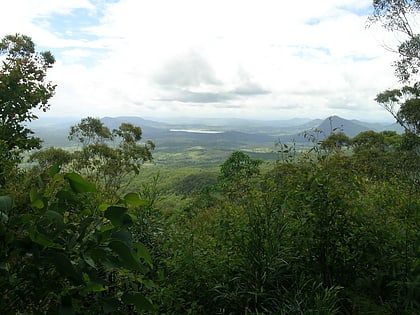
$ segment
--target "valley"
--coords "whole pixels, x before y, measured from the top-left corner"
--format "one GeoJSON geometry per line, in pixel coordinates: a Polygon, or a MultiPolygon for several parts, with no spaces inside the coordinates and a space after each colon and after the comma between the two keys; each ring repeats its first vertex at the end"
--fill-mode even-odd
{"type": "MultiPolygon", "coordinates": [[[[219,118],[197,119],[176,119],[172,122],[162,121],[131,116],[100,118],[104,125],[111,129],[117,128],[121,123],[126,122],[141,127],[143,133],[142,137],[143,141],[151,140],[157,145],[153,153],[154,163],[158,165],[189,166],[220,165],[233,151],[243,151],[252,157],[267,161],[273,161],[279,158],[278,149],[278,144],[293,145],[296,150],[305,150],[325,138],[332,133],[343,132],[349,137],[353,137],[363,131],[372,130],[376,131],[391,130],[402,132],[401,127],[395,124],[385,123],[373,123],[350,120],[335,116],[324,119],[307,119],[299,118],[288,120],[275,120],[269,121],[238,119],[223,119],[219,118]]],[[[36,136],[43,139],[43,147],[47,148],[52,146],[66,148],[74,148],[75,144],[68,140],[69,127],[78,123],[78,119],[61,121],[60,119],[46,118],[41,118],[30,125],[36,136]]]]}

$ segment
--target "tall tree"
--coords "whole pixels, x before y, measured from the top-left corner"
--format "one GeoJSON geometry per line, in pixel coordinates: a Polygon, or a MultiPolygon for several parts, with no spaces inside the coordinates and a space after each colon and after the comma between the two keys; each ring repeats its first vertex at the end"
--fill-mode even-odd
{"type": "Polygon", "coordinates": [[[55,60],[50,52],[46,52],[36,53],[35,46],[31,38],[27,36],[18,34],[16,35],[9,35],[3,38],[0,43],[0,57],[2,57],[2,63],[0,71],[0,140],[9,154],[15,151],[32,149],[40,146],[40,139],[32,137],[33,132],[23,125],[37,118],[33,110],[38,109],[45,111],[49,109],[49,100],[54,95],[55,85],[49,82],[46,78],[48,68],[51,68],[55,60]]]}
{"type": "Polygon", "coordinates": [[[394,117],[399,124],[408,132],[420,135],[420,81],[411,86],[406,86],[400,89],[387,90],[378,94],[375,100],[394,117]]]}
{"type": "Polygon", "coordinates": [[[0,71],[0,187],[4,184],[6,179],[17,164],[21,152],[27,150],[40,147],[41,140],[32,136],[33,132],[24,125],[37,118],[34,112],[35,108],[45,111],[49,108],[49,100],[53,95],[56,87],[46,79],[47,71],[52,66],[55,61],[53,55],[49,52],[43,52],[39,53],[35,51],[35,46],[31,38],[24,35],[17,34],[15,35],[9,35],[0,40],[0,58],[1,62],[0,71]]]}
{"type": "Polygon", "coordinates": [[[403,82],[408,82],[414,79],[419,74],[420,64],[420,35],[415,28],[418,27],[418,18],[420,11],[420,0],[373,0],[373,6],[374,10],[369,22],[375,23],[380,22],[385,29],[393,32],[401,34],[401,40],[396,51],[399,55],[399,59],[393,64],[396,68],[396,76],[403,82]]]}
{"type": "Polygon", "coordinates": [[[418,19],[420,15],[420,0],[373,0],[373,6],[374,10],[372,15],[369,20],[374,23],[379,22],[385,29],[401,35],[401,39],[396,50],[398,54],[398,60],[394,62],[396,76],[402,83],[409,84],[401,89],[388,90],[378,94],[375,100],[391,114],[401,126],[405,129],[406,133],[412,133],[418,136],[420,135],[420,84],[419,80],[420,68],[420,39],[418,19]]]}
{"type": "Polygon", "coordinates": [[[118,129],[110,130],[98,118],[88,117],[81,120],[79,124],[71,127],[69,137],[70,140],[76,140],[82,144],[82,150],[74,152],[74,157],[73,166],[97,184],[97,186],[106,192],[108,198],[112,199],[118,197],[118,193],[122,187],[124,182],[128,181],[129,175],[138,174],[142,165],[146,162],[152,161],[153,159],[151,151],[156,147],[153,142],[140,143],[142,136],[142,132],[141,128],[128,123],[122,123],[118,129]]]}

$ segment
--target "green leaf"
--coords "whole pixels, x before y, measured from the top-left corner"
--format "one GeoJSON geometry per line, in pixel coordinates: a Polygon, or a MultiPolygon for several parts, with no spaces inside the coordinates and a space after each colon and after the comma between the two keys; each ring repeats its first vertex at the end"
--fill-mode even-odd
{"type": "Polygon", "coordinates": [[[94,282],[88,282],[84,288],[83,288],[82,292],[86,294],[86,293],[97,292],[101,292],[107,290],[107,287],[102,285],[102,284],[94,282]]]}
{"type": "Polygon", "coordinates": [[[85,218],[79,225],[79,229],[78,227],[79,232],[79,236],[77,240],[77,242],[81,242],[84,237],[85,237],[87,229],[89,226],[94,220],[92,217],[87,217],[89,218],[85,218]]]}
{"type": "Polygon", "coordinates": [[[98,206],[98,210],[103,212],[107,210],[111,205],[109,204],[102,204],[98,206]]]}
{"type": "Polygon", "coordinates": [[[83,260],[90,266],[94,268],[96,268],[96,265],[93,259],[91,259],[93,258],[87,255],[83,255],[83,260]]]}
{"type": "Polygon", "coordinates": [[[131,233],[125,230],[119,230],[121,231],[117,231],[113,233],[112,233],[111,237],[114,239],[119,240],[123,242],[129,246],[131,246],[132,242],[132,240],[131,233]]]}
{"type": "Polygon", "coordinates": [[[108,247],[112,249],[112,251],[118,255],[123,266],[132,270],[137,270],[142,272],[146,272],[145,268],[144,267],[135,256],[133,251],[124,243],[118,240],[114,240],[109,243],[108,247]]]}
{"type": "Polygon", "coordinates": [[[66,176],[65,177],[68,181],[73,191],[78,193],[91,192],[95,192],[97,191],[96,186],[88,181],[78,174],[76,173],[68,173],[64,175],[66,176]]]}
{"type": "Polygon", "coordinates": [[[59,213],[55,211],[49,210],[47,210],[44,215],[45,217],[49,219],[53,222],[59,227],[62,228],[64,225],[64,216],[59,213]]]}
{"type": "Polygon", "coordinates": [[[31,206],[34,208],[40,209],[44,208],[44,204],[42,200],[38,199],[31,203],[31,206]]]}
{"type": "Polygon", "coordinates": [[[104,214],[105,217],[110,220],[113,225],[116,226],[121,226],[133,223],[131,218],[127,213],[128,209],[124,207],[113,206],[109,207],[108,207],[104,214]]]}
{"type": "Polygon", "coordinates": [[[61,167],[59,163],[57,163],[55,164],[48,169],[48,174],[52,177],[53,177],[60,172],[61,167]]]}
{"type": "Polygon", "coordinates": [[[134,305],[137,311],[140,312],[144,310],[149,311],[154,311],[154,309],[153,304],[140,293],[138,292],[134,292],[132,293],[127,293],[123,294],[122,299],[122,301],[126,304],[130,305],[134,305]]]}
{"type": "Polygon", "coordinates": [[[54,242],[51,240],[46,236],[38,231],[37,231],[35,227],[34,227],[30,229],[29,234],[30,237],[32,241],[38,244],[48,248],[63,249],[63,246],[54,242]]]}
{"type": "Polygon", "coordinates": [[[43,209],[45,205],[42,199],[42,195],[39,194],[35,188],[32,188],[30,192],[30,196],[31,206],[34,208],[39,209],[43,209]]]}
{"type": "Polygon", "coordinates": [[[139,258],[145,259],[143,260],[150,265],[152,264],[152,259],[148,249],[147,249],[143,243],[139,242],[137,244],[136,242],[137,256],[139,258]]]}
{"type": "Polygon", "coordinates": [[[139,195],[135,193],[129,193],[124,196],[124,199],[127,204],[127,205],[136,206],[143,206],[148,204],[148,201],[140,199],[139,195]]]}

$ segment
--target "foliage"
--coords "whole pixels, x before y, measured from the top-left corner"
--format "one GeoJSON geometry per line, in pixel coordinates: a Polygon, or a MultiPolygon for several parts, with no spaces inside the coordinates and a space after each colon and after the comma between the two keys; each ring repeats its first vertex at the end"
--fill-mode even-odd
{"type": "Polygon", "coordinates": [[[420,2],[417,0],[373,0],[374,11],[370,19],[373,22],[380,22],[387,30],[403,34],[405,39],[400,42],[397,52],[399,56],[399,60],[394,63],[396,70],[396,75],[401,82],[414,84],[405,86],[401,89],[387,90],[378,94],[375,100],[389,112],[396,120],[405,129],[406,133],[413,133],[420,137],[420,82],[418,82],[418,77],[420,66],[420,34],[416,33],[414,22],[417,19],[420,12],[420,2]]]}
{"type": "Polygon", "coordinates": [[[82,119],[80,123],[74,126],[71,126],[69,136],[69,140],[76,140],[83,145],[88,146],[91,144],[101,144],[107,141],[112,140],[112,135],[109,129],[103,125],[99,119],[91,117],[87,117],[82,119]]]}
{"type": "Polygon", "coordinates": [[[378,94],[375,100],[393,116],[400,125],[404,127],[405,131],[420,135],[420,87],[420,83],[418,82],[411,86],[406,86],[400,89],[387,90],[378,94]]]}
{"type": "Polygon", "coordinates": [[[221,165],[220,169],[220,173],[219,180],[224,190],[234,199],[239,197],[243,192],[242,190],[249,190],[252,178],[254,176],[258,175],[260,171],[258,167],[262,164],[262,160],[254,159],[242,152],[236,151],[230,155],[226,161],[221,165]]]}
{"type": "Polygon", "coordinates": [[[401,136],[389,131],[376,134],[366,133],[357,138],[360,151],[353,155],[334,154],[324,155],[302,154],[287,162],[279,162],[262,174],[258,170],[249,178],[245,175],[226,191],[224,165],[220,166],[219,185],[193,195],[188,206],[167,212],[162,228],[163,248],[156,263],[163,275],[157,283],[161,289],[152,293],[159,306],[159,314],[338,314],[393,313],[410,314],[418,312],[418,275],[418,209],[419,192],[417,188],[419,160],[416,154],[399,152],[401,136]],[[379,149],[375,157],[370,154],[371,139],[379,149]]]}
{"type": "Polygon", "coordinates": [[[72,167],[86,175],[90,179],[96,183],[101,189],[111,200],[115,200],[118,196],[118,192],[131,174],[139,174],[141,166],[146,162],[152,161],[152,151],[155,147],[154,142],[148,141],[144,144],[139,143],[142,137],[142,132],[140,127],[136,127],[130,124],[126,123],[121,124],[119,128],[111,131],[97,118],[88,117],[81,120],[79,124],[71,127],[69,138],[71,140],[77,139],[82,145],[82,149],[73,153],[72,167]]]}
{"type": "Polygon", "coordinates": [[[62,165],[69,164],[72,160],[72,154],[64,149],[52,147],[42,150],[36,151],[29,156],[29,162],[37,162],[41,169],[45,170],[51,167],[56,164],[62,165]]]}
{"type": "Polygon", "coordinates": [[[133,241],[129,228],[133,221],[127,207],[134,203],[136,199],[125,197],[122,204],[101,206],[88,196],[96,187],[76,173],[58,173],[59,169],[56,165],[40,178],[39,185],[30,191],[30,204],[24,213],[14,212],[12,198],[5,196],[0,198],[1,222],[1,276],[0,284],[2,295],[0,307],[2,314],[29,313],[71,314],[102,313],[125,314],[134,306],[137,311],[154,309],[141,292],[148,282],[144,276],[152,266],[150,255],[142,243],[133,241]]]}
{"type": "Polygon", "coordinates": [[[394,64],[396,68],[396,74],[399,79],[404,82],[408,82],[413,77],[418,75],[420,66],[420,56],[419,52],[420,46],[420,35],[415,32],[415,19],[417,18],[420,11],[420,2],[416,0],[373,0],[373,6],[374,10],[370,20],[373,23],[380,22],[385,29],[398,33],[403,34],[404,38],[400,43],[398,48],[396,51],[399,55],[400,59],[394,64]]]}
{"type": "Polygon", "coordinates": [[[37,118],[33,110],[38,109],[45,111],[49,108],[48,100],[54,95],[55,86],[46,80],[47,70],[52,67],[55,60],[51,53],[47,52],[36,53],[35,46],[30,37],[23,35],[17,34],[5,36],[0,42],[0,57],[2,57],[2,65],[0,69],[0,175],[4,183],[5,171],[8,169],[6,161],[15,163],[18,162],[19,155],[22,151],[40,147],[40,139],[32,137],[33,132],[23,124],[29,122],[37,118]]]}
{"type": "Polygon", "coordinates": [[[207,172],[202,172],[194,174],[189,174],[178,183],[177,182],[176,193],[184,195],[193,195],[211,187],[217,184],[217,175],[211,172],[205,171],[207,172]]]}
{"type": "MultiPolygon", "coordinates": [[[[7,178],[7,195],[0,195],[0,313],[5,314],[104,314],[151,313],[159,314],[418,314],[420,307],[420,255],[419,248],[420,174],[418,110],[419,83],[399,89],[386,91],[378,95],[377,101],[388,110],[406,130],[404,136],[393,132],[363,132],[351,139],[338,131],[320,142],[316,131],[306,133],[314,147],[304,152],[280,143],[280,152],[286,158],[269,165],[240,151],[233,152],[217,170],[192,168],[176,169],[162,168],[158,175],[152,166],[130,183],[130,194],[122,189],[152,158],[153,142],[141,143],[141,128],[123,122],[118,129],[110,130],[99,119],[88,117],[71,128],[69,138],[80,143],[82,148],[72,153],[54,147],[31,154],[31,160],[38,162],[41,170],[19,170],[11,156],[1,156],[1,165],[15,176],[7,178]]],[[[411,34],[405,19],[406,13],[418,11],[418,1],[374,1],[375,18],[384,19],[386,27],[411,34]]],[[[412,64],[401,64],[410,76],[416,74],[412,64]]],[[[0,138],[1,152],[7,152],[9,143],[0,138]]],[[[31,43],[19,42],[31,51],[31,43]]],[[[416,55],[403,56],[415,61],[416,55]]]]}
{"type": "Polygon", "coordinates": [[[322,141],[321,146],[322,149],[325,149],[334,151],[341,150],[343,147],[348,146],[351,144],[350,138],[346,136],[343,132],[338,132],[340,133],[333,133],[326,138],[326,139],[322,141]]]}

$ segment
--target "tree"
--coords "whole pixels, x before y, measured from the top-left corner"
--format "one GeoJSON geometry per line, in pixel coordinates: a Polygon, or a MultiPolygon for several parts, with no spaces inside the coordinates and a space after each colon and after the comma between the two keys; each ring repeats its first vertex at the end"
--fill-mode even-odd
{"type": "Polygon", "coordinates": [[[400,89],[387,90],[378,94],[375,100],[394,117],[399,124],[404,128],[406,132],[411,132],[420,135],[420,81],[411,86],[405,86],[400,89]]]}
{"type": "Polygon", "coordinates": [[[260,172],[259,166],[261,165],[263,161],[257,159],[253,159],[245,153],[237,151],[232,153],[228,159],[221,165],[220,172],[219,180],[223,188],[230,196],[233,200],[237,197],[242,196],[244,192],[248,191],[251,187],[250,182],[251,178],[259,174],[260,172]]]}
{"type": "Polygon", "coordinates": [[[47,70],[52,67],[55,60],[50,52],[46,52],[36,53],[35,46],[30,37],[18,34],[5,36],[0,42],[0,59],[3,61],[0,69],[0,185],[5,183],[5,179],[17,164],[21,152],[27,150],[40,147],[41,140],[32,136],[33,132],[24,124],[38,118],[34,112],[35,108],[45,111],[49,108],[49,99],[54,95],[55,85],[46,80],[47,70]]]}
{"type": "Polygon", "coordinates": [[[418,136],[420,135],[420,84],[419,80],[420,60],[420,35],[414,27],[418,27],[417,21],[420,13],[420,0],[373,0],[373,6],[374,10],[370,20],[373,23],[379,22],[387,30],[402,35],[402,39],[399,44],[395,52],[399,55],[399,59],[394,63],[395,73],[399,80],[404,83],[413,83],[400,89],[388,90],[377,95],[375,100],[391,114],[401,126],[403,126],[406,132],[413,133],[418,136]]]}
{"type": "Polygon", "coordinates": [[[376,131],[368,131],[362,132],[353,138],[352,144],[353,142],[354,152],[358,153],[362,151],[368,151],[372,153],[375,152],[385,152],[385,138],[383,134],[375,132],[376,131]]]}
{"type": "Polygon", "coordinates": [[[402,104],[398,113],[398,116],[400,120],[404,122],[408,127],[409,125],[410,132],[420,135],[420,98],[413,98],[406,101],[406,102],[402,104]]]}
{"type": "Polygon", "coordinates": [[[42,150],[37,151],[31,154],[29,160],[31,162],[36,162],[39,164],[40,168],[44,170],[56,164],[60,164],[61,165],[70,163],[72,159],[72,154],[65,150],[60,148],[50,147],[50,148],[42,150]]]}
{"type": "Polygon", "coordinates": [[[32,137],[33,132],[23,124],[38,118],[34,112],[35,109],[48,110],[49,106],[48,100],[54,95],[55,85],[46,80],[47,70],[52,67],[55,60],[50,52],[46,52],[36,53],[35,46],[30,37],[18,34],[16,35],[9,35],[3,38],[0,43],[0,56],[5,55],[0,71],[0,139],[5,147],[6,151],[2,155],[8,157],[23,150],[28,150],[40,147],[41,139],[32,137]]]}
{"type": "Polygon", "coordinates": [[[103,143],[106,141],[112,140],[112,135],[109,129],[105,126],[102,123],[99,119],[91,117],[87,117],[82,119],[78,125],[71,126],[69,135],[68,137],[70,141],[75,140],[79,141],[83,145],[88,146],[91,144],[98,144],[103,143]]]}
{"type": "Polygon", "coordinates": [[[321,148],[329,150],[341,150],[344,146],[348,146],[351,142],[350,138],[342,132],[338,132],[340,133],[333,133],[324,140],[321,144],[321,148]]]}
{"type": "Polygon", "coordinates": [[[88,117],[81,120],[79,124],[71,127],[69,139],[79,141],[83,146],[81,150],[74,153],[73,167],[84,174],[106,193],[112,199],[117,197],[117,194],[130,174],[138,174],[142,165],[153,160],[151,151],[156,147],[153,142],[140,143],[142,136],[142,132],[141,128],[128,123],[121,124],[119,128],[111,131],[97,118],[88,117]]]}
{"type": "Polygon", "coordinates": [[[372,15],[370,18],[370,22],[375,23],[380,22],[386,30],[402,34],[404,39],[399,43],[398,49],[393,50],[399,54],[399,60],[394,63],[396,70],[396,76],[403,82],[408,82],[419,74],[420,62],[420,34],[418,34],[414,28],[416,20],[420,11],[420,0],[373,0],[373,6],[374,10],[372,15]]]}

